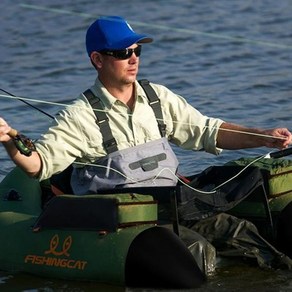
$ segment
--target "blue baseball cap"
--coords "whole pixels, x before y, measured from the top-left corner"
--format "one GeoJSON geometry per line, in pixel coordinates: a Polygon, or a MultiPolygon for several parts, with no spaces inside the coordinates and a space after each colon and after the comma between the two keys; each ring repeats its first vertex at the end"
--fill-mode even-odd
{"type": "Polygon", "coordinates": [[[142,34],[137,34],[126,21],[126,20],[118,16],[109,16],[105,17],[101,17],[91,24],[87,31],[86,38],[86,47],[89,57],[93,51],[111,50],[115,50],[124,49],[136,43],[148,43],[153,41],[153,39],[146,35],[142,34]]]}

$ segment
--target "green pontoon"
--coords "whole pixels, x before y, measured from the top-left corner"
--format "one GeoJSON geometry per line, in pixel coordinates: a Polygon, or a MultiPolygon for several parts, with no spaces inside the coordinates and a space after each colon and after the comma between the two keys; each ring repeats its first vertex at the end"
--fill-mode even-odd
{"type": "Polygon", "coordinates": [[[291,184],[292,161],[278,158],[265,158],[249,166],[250,159],[233,161],[223,166],[213,167],[192,178],[192,186],[198,189],[206,189],[211,185],[217,187],[232,177],[232,184],[224,184],[217,193],[217,197],[224,192],[229,195],[223,197],[224,205],[220,200],[216,203],[213,196],[193,192],[194,204],[189,214],[184,204],[185,188],[162,188],[122,190],[114,193],[77,196],[66,194],[54,196],[48,199],[51,195],[51,182],[39,183],[37,179],[30,178],[17,167],[10,172],[0,184],[0,270],[26,272],[42,276],[61,279],[95,281],[116,285],[136,287],[191,288],[199,287],[206,279],[206,274],[215,268],[215,251],[201,245],[209,245],[191,233],[182,232],[178,224],[182,216],[184,220],[194,220],[222,212],[229,212],[235,215],[252,221],[266,238],[291,256],[291,231],[284,222],[291,222],[292,195],[291,184]],[[236,175],[248,165],[247,169],[243,171],[249,173],[242,178],[236,175]],[[255,179],[254,168],[260,174],[259,179],[255,179]]]}
{"type": "Polygon", "coordinates": [[[187,247],[171,229],[157,225],[157,202],[149,195],[141,195],[133,193],[100,195],[78,196],[68,195],[56,196],[43,205],[43,196],[47,196],[48,186],[42,186],[37,180],[30,178],[16,167],[0,184],[0,266],[0,270],[26,272],[42,276],[61,279],[94,281],[126,286],[141,287],[168,287],[185,288],[198,287],[205,279],[205,273],[202,268],[202,264],[198,263],[187,247]]]}

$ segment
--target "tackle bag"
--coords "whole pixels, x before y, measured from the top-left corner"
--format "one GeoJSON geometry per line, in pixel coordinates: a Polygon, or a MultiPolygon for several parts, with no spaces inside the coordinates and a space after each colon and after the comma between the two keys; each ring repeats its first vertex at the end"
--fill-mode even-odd
{"type": "MultiPolygon", "coordinates": [[[[251,164],[251,167],[255,167],[259,169],[263,176],[268,198],[273,198],[288,194],[292,194],[292,160],[280,159],[264,158],[251,164]]],[[[232,166],[241,166],[243,167],[251,163],[255,158],[242,158],[237,160],[231,161],[225,165],[232,166]]]]}

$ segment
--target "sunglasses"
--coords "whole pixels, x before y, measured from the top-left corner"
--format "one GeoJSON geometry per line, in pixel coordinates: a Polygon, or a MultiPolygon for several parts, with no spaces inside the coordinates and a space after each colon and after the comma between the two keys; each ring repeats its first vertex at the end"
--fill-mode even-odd
{"type": "Polygon", "coordinates": [[[129,59],[132,55],[134,52],[137,57],[138,57],[141,55],[141,51],[142,47],[143,46],[139,45],[137,47],[133,49],[129,48],[119,50],[105,51],[100,51],[101,54],[111,56],[117,59],[124,60],[129,59]]]}

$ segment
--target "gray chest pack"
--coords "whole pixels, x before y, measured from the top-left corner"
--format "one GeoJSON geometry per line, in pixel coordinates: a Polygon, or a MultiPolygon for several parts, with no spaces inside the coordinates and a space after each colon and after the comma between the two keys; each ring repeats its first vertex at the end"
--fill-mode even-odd
{"type": "Polygon", "coordinates": [[[96,123],[100,129],[103,139],[103,144],[108,155],[95,161],[95,163],[83,168],[74,168],[71,179],[71,185],[74,193],[78,195],[93,193],[97,193],[99,190],[103,190],[117,188],[163,186],[173,186],[177,184],[177,179],[175,175],[178,165],[177,159],[165,136],[166,130],[166,126],[163,121],[163,116],[159,99],[147,80],[140,80],[139,82],[146,94],[150,105],[154,112],[160,133],[162,138],[129,148],[121,150],[118,149],[116,141],[109,126],[108,118],[105,112],[101,100],[96,96],[89,89],[84,92],[84,96],[87,98],[93,109],[98,109],[95,111],[96,119],[96,123]]]}

